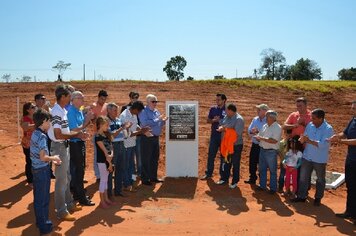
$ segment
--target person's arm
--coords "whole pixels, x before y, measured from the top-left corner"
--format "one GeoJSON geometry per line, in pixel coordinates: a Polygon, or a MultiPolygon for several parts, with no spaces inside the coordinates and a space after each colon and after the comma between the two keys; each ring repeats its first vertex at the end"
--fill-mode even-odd
{"type": "Polygon", "coordinates": [[[237,119],[236,123],[234,129],[235,127],[236,134],[237,132],[238,137],[242,137],[242,135],[244,128],[244,120],[242,118],[238,118],[240,119],[237,119]]]}
{"type": "Polygon", "coordinates": [[[348,145],[351,146],[355,146],[356,144],[356,139],[340,139],[339,143],[340,142],[342,144],[348,145]]]}
{"type": "Polygon", "coordinates": [[[293,114],[290,114],[284,123],[282,127],[285,130],[290,130],[295,128],[299,126],[299,124],[298,123],[292,124],[291,124],[292,122],[293,114]]]}
{"type": "Polygon", "coordinates": [[[56,139],[60,140],[64,140],[72,138],[86,139],[88,135],[87,134],[82,132],[83,131],[76,132],[78,131],[72,131],[68,134],[63,134],[60,128],[54,128],[54,135],[56,139]]]}
{"type": "Polygon", "coordinates": [[[35,130],[35,126],[34,124],[30,124],[29,121],[28,121],[23,118],[21,122],[21,126],[22,128],[25,132],[30,131],[31,131],[35,130]]]}
{"type": "Polygon", "coordinates": [[[105,146],[103,142],[104,141],[96,141],[96,143],[98,146],[103,152],[105,156],[107,162],[108,161],[110,163],[111,163],[113,155],[113,153],[109,154],[105,147],[105,146]]]}
{"type": "Polygon", "coordinates": [[[59,165],[61,164],[61,161],[58,155],[50,156],[46,154],[45,150],[42,149],[39,154],[40,154],[40,160],[44,162],[48,162],[52,161],[54,164],[59,165]]]}

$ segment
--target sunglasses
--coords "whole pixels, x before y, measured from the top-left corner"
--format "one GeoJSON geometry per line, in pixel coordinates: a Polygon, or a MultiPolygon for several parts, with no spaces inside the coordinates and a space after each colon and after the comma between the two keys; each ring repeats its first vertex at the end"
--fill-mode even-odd
{"type": "Polygon", "coordinates": [[[151,103],[155,103],[154,104],[158,103],[158,101],[151,101],[151,103]]]}
{"type": "Polygon", "coordinates": [[[36,107],[35,106],[31,106],[30,109],[35,109],[36,107]]]}

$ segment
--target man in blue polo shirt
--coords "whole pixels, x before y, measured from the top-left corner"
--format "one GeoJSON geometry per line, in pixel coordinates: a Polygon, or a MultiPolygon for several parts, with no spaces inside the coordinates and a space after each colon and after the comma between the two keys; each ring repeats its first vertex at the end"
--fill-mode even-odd
{"type": "MultiPolygon", "coordinates": [[[[83,183],[85,166],[86,150],[85,141],[81,139],[77,138],[71,138],[69,142],[70,158],[71,182],[73,193],[73,198],[80,201],[79,202],[81,205],[90,206],[96,205],[85,195],[84,185],[83,183]]],[[[89,125],[91,120],[93,117],[93,112],[88,112],[85,117],[85,119],[81,108],[84,103],[84,95],[79,91],[74,91],[71,95],[71,105],[67,113],[69,129],[76,132],[85,131],[85,128],[89,125]]]]}
{"type": "Polygon", "coordinates": [[[314,206],[320,206],[322,197],[324,196],[324,191],[326,182],[325,178],[326,172],[326,167],[329,157],[329,151],[330,145],[329,140],[332,136],[334,132],[332,126],[325,121],[325,112],[321,109],[316,109],[312,111],[312,121],[307,125],[303,135],[301,136],[299,140],[302,144],[305,143],[305,147],[303,155],[298,186],[297,198],[291,200],[294,202],[305,202],[308,195],[308,190],[310,182],[312,171],[315,170],[317,178],[316,183],[316,190],[314,202],[314,206]]]}
{"type": "Polygon", "coordinates": [[[156,183],[163,182],[163,180],[157,178],[158,163],[160,154],[159,137],[161,134],[162,129],[168,117],[158,111],[157,106],[158,101],[156,96],[152,94],[148,94],[146,97],[147,104],[139,115],[139,119],[143,128],[147,128],[151,130],[151,133],[147,133],[142,136],[141,145],[142,169],[142,184],[147,185],[151,185],[152,183],[156,183]]]}
{"type": "Polygon", "coordinates": [[[345,130],[341,133],[334,135],[330,140],[330,141],[339,143],[344,144],[348,146],[348,150],[345,165],[345,179],[347,190],[347,194],[346,209],[344,213],[340,213],[334,214],[338,217],[343,218],[349,218],[353,219],[355,225],[356,223],[356,99],[352,104],[351,108],[353,116],[351,120],[345,130]]]}
{"type": "Polygon", "coordinates": [[[211,124],[211,131],[209,147],[207,164],[207,168],[205,172],[205,175],[201,177],[201,180],[206,180],[211,178],[213,174],[214,168],[214,161],[217,153],[220,147],[221,139],[221,132],[218,132],[217,130],[219,126],[219,122],[224,118],[226,114],[225,111],[225,105],[227,98],[225,94],[216,94],[216,105],[211,107],[209,111],[207,122],[211,124]]]}

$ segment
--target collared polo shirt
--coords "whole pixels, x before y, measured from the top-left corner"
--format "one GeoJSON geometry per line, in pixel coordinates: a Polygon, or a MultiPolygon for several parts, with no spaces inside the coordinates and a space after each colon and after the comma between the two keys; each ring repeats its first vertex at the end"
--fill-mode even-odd
{"type": "MultiPolygon", "coordinates": [[[[137,121],[137,116],[131,113],[130,110],[131,109],[126,109],[121,113],[120,118],[121,119],[123,123],[131,122],[132,124],[132,125],[129,129],[129,135],[133,132],[137,130],[138,120],[137,121]]],[[[136,146],[136,136],[132,136],[131,138],[130,136],[124,139],[124,144],[125,148],[134,147],[136,146]]]]}
{"type": "Polygon", "coordinates": [[[276,122],[275,122],[269,126],[267,123],[264,125],[259,133],[259,136],[266,138],[271,138],[277,141],[278,142],[274,144],[261,140],[259,144],[260,146],[261,147],[265,149],[270,149],[279,150],[279,142],[281,138],[281,136],[282,130],[280,125],[276,122]]]}
{"type": "Polygon", "coordinates": [[[144,106],[146,107],[141,111],[139,115],[139,119],[141,123],[141,127],[150,127],[154,136],[160,136],[162,129],[162,128],[165,124],[165,122],[160,119],[159,116],[161,115],[159,111],[157,109],[151,110],[148,106],[144,106]]]}
{"type": "Polygon", "coordinates": [[[243,139],[242,135],[244,127],[244,120],[242,116],[239,114],[237,113],[231,117],[228,117],[227,114],[221,122],[220,121],[221,125],[222,125],[227,128],[234,128],[236,132],[238,137],[236,143],[235,141],[234,145],[238,145],[243,144],[243,139]]]}
{"type": "Polygon", "coordinates": [[[329,158],[329,154],[330,142],[326,140],[329,139],[334,133],[332,126],[330,125],[324,120],[324,122],[318,127],[316,127],[311,121],[307,126],[304,135],[309,137],[309,139],[318,143],[318,147],[311,144],[307,143],[304,150],[303,154],[303,158],[309,161],[311,161],[317,163],[327,163],[329,158]]]}
{"type": "Polygon", "coordinates": [[[30,156],[32,163],[32,168],[34,169],[38,169],[44,167],[48,165],[48,162],[45,162],[40,159],[40,150],[44,150],[47,156],[49,154],[47,142],[47,136],[41,129],[37,128],[33,133],[31,137],[30,148],[30,156]]]}
{"type": "Polygon", "coordinates": [[[259,132],[262,128],[264,124],[265,126],[266,122],[266,117],[265,117],[262,119],[261,120],[259,116],[257,116],[253,118],[248,128],[248,132],[249,136],[253,137],[252,138],[252,142],[255,144],[259,144],[259,141],[256,140],[251,133],[252,128],[256,127],[258,130],[259,132]]]}
{"type": "MultiPolygon", "coordinates": [[[[347,139],[356,139],[356,117],[353,117],[344,131],[345,136],[346,134],[347,139]]],[[[352,158],[351,159],[356,161],[356,146],[354,145],[348,145],[348,152],[347,154],[348,158],[352,158]]]]}
{"type": "MultiPolygon", "coordinates": [[[[209,119],[213,119],[215,116],[219,116],[221,121],[225,116],[226,115],[225,110],[225,104],[224,106],[220,108],[217,106],[212,106],[209,111],[208,117],[209,119]]],[[[211,124],[211,135],[216,136],[216,135],[220,136],[221,134],[221,133],[217,131],[217,130],[219,126],[219,122],[215,122],[211,124]]]]}
{"type": "Polygon", "coordinates": [[[307,110],[306,114],[301,115],[298,111],[294,112],[291,113],[288,117],[285,123],[288,124],[292,125],[298,123],[298,119],[300,118],[304,118],[305,122],[305,125],[300,125],[297,127],[292,129],[291,137],[293,137],[297,135],[301,136],[304,133],[305,129],[305,128],[311,120],[311,111],[309,110],[307,110]]]}
{"type": "Polygon", "coordinates": [[[48,131],[48,135],[51,140],[55,142],[62,142],[66,140],[60,139],[56,139],[54,135],[54,129],[57,128],[61,130],[62,134],[70,134],[70,131],[68,123],[67,112],[66,110],[56,103],[52,109],[51,112],[52,118],[50,127],[48,131]]]}
{"type": "MultiPolygon", "coordinates": [[[[79,127],[83,125],[84,121],[84,117],[83,112],[79,109],[72,105],[69,109],[67,114],[68,120],[69,129],[72,130],[79,127]]],[[[77,138],[71,138],[70,141],[75,142],[81,141],[81,139],[77,138]]]]}

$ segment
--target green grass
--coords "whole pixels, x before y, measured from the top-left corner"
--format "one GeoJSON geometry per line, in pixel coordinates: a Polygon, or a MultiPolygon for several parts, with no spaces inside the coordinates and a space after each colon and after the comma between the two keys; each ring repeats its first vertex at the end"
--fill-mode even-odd
{"type": "Polygon", "coordinates": [[[247,87],[268,88],[285,88],[289,90],[296,91],[316,91],[324,93],[329,93],[335,90],[345,89],[348,88],[356,91],[356,81],[282,81],[260,80],[242,80],[234,79],[232,80],[226,79],[222,80],[200,80],[192,81],[193,83],[216,84],[224,84],[229,85],[232,87],[238,87],[243,86],[247,87]]]}

